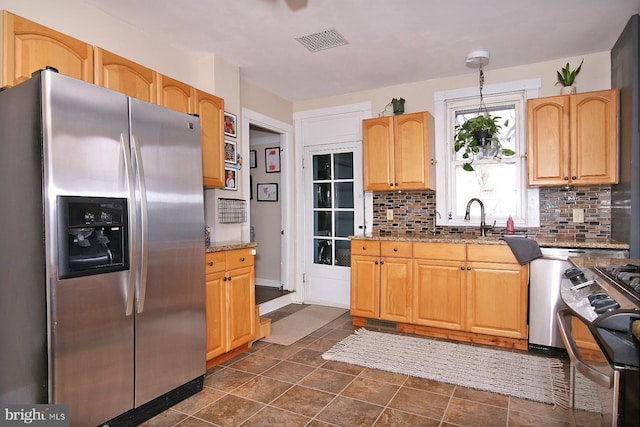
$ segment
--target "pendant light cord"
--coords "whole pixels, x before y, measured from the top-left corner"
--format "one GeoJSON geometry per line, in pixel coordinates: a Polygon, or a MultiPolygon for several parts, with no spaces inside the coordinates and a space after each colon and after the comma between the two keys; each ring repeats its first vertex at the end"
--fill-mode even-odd
{"type": "Polygon", "coordinates": [[[482,65],[480,63],[479,70],[479,85],[480,101],[479,114],[482,114],[487,115],[488,113],[486,106],[483,99],[484,74],[482,65]]]}

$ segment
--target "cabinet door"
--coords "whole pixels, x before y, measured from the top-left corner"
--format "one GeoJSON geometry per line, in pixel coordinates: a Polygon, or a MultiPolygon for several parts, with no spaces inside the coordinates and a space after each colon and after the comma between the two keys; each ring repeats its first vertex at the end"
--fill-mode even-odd
{"type": "Polygon", "coordinates": [[[2,80],[0,86],[5,87],[13,86],[31,77],[32,72],[51,66],[55,68],[62,74],[92,83],[94,79],[93,72],[93,47],[83,42],[3,10],[2,15],[2,80]]]}
{"type": "Polygon", "coordinates": [[[430,165],[428,121],[428,112],[397,115],[393,117],[394,149],[394,168],[396,187],[393,189],[404,190],[416,190],[430,188],[429,175],[430,165]]]}
{"type": "Polygon", "coordinates": [[[464,262],[456,261],[435,261],[420,259],[414,259],[413,264],[413,318],[412,323],[455,330],[465,330],[465,311],[466,279],[464,262]]]}
{"type": "Polygon", "coordinates": [[[226,352],[226,339],[227,320],[226,309],[227,305],[226,300],[226,282],[222,280],[225,276],[224,272],[216,272],[218,273],[207,274],[206,279],[206,361],[226,352]]]}
{"type": "Polygon", "coordinates": [[[191,113],[195,112],[195,92],[194,88],[184,83],[162,75],[158,75],[158,85],[160,89],[158,97],[158,103],[163,106],[185,113],[191,113]]]}
{"type": "Polygon", "coordinates": [[[363,120],[363,175],[364,189],[367,191],[386,191],[394,188],[395,182],[395,178],[393,169],[394,161],[394,153],[393,142],[394,138],[393,121],[393,116],[363,120]]]}
{"type": "Polygon", "coordinates": [[[584,323],[575,316],[571,316],[571,335],[580,352],[580,356],[585,360],[589,360],[606,362],[602,352],[588,328],[584,323]]]}
{"type": "Polygon", "coordinates": [[[571,181],[575,184],[614,184],[618,182],[618,107],[617,90],[601,91],[575,94],[570,96],[571,110],[571,181]]]}
{"type": "Polygon", "coordinates": [[[224,103],[223,99],[196,89],[196,112],[200,115],[202,145],[203,167],[203,183],[205,188],[224,188],[224,149],[223,126],[224,103]]]}
{"type": "Polygon", "coordinates": [[[380,318],[385,320],[408,323],[411,322],[412,300],[412,266],[411,259],[407,258],[394,258],[386,257],[381,259],[380,264],[380,318]]]}
{"type": "Polygon", "coordinates": [[[527,295],[528,279],[528,267],[515,264],[487,263],[471,262],[467,264],[472,268],[467,271],[468,277],[468,300],[467,304],[468,320],[468,330],[477,333],[514,338],[528,338],[527,317],[528,299],[527,295]]]}
{"type": "Polygon", "coordinates": [[[567,185],[569,178],[569,159],[570,127],[569,112],[570,104],[568,95],[527,100],[528,151],[527,155],[528,167],[528,185],[567,185]]]}
{"type": "Polygon", "coordinates": [[[95,48],[95,82],[99,85],[117,91],[124,93],[129,96],[152,103],[157,103],[158,88],[157,73],[152,70],[127,59],[100,48],[95,48]]]}
{"type": "Polygon", "coordinates": [[[228,324],[227,351],[236,348],[253,340],[255,333],[254,313],[255,305],[255,295],[254,268],[251,266],[228,271],[226,277],[228,312],[228,324]]]}
{"type": "Polygon", "coordinates": [[[351,260],[350,314],[353,316],[359,316],[371,318],[379,318],[380,310],[380,289],[379,285],[380,281],[380,266],[378,257],[356,255],[352,255],[351,260]]]}

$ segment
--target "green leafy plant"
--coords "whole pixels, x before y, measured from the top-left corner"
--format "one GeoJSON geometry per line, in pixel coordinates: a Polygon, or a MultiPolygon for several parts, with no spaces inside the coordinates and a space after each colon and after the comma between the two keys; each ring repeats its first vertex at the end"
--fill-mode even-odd
{"type": "Polygon", "coordinates": [[[466,160],[463,164],[464,171],[473,171],[472,163],[476,155],[489,144],[495,153],[494,157],[499,159],[503,156],[508,157],[515,155],[515,151],[508,149],[502,148],[498,135],[503,126],[508,126],[508,120],[504,121],[504,125],[500,123],[501,117],[488,114],[481,114],[467,120],[463,123],[455,126],[454,150],[457,154],[460,150],[464,150],[461,157],[466,160]]]}
{"type": "Polygon", "coordinates": [[[583,59],[580,64],[576,69],[572,70],[570,69],[570,65],[568,62],[565,67],[558,71],[557,72],[557,78],[558,80],[556,84],[560,83],[561,85],[565,87],[569,86],[573,86],[576,78],[580,72],[584,59],[583,59]]]}

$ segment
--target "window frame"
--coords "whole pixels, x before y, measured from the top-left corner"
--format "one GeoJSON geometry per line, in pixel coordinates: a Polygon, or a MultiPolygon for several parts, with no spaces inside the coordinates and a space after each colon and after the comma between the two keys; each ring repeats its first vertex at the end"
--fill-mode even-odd
{"type": "MultiPolygon", "coordinates": [[[[477,221],[467,221],[459,217],[449,217],[449,212],[454,212],[455,192],[452,176],[453,170],[452,166],[455,161],[453,150],[453,145],[455,118],[454,107],[458,106],[458,110],[469,109],[468,105],[478,104],[479,99],[477,86],[454,90],[435,92],[434,97],[435,106],[436,170],[436,176],[439,178],[436,183],[436,211],[441,214],[436,216],[437,226],[478,227],[477,221]],[[459,107],[466,104],[466,107],[459,107]]],[[[541,83],[541,79],[531,79],[484,86],[483,93],[487,104],[494,104],[494,100],[505,100],[498,103],[505,105],[515,104],[518,121],[517,128],[517,160],[520,173],[519,204],[523,217],[514,218],[514,226],[519,227],[539,227],[539,188],[527,187],[526,134],[526,99],[537,98],[541,83]]],[[[495,217],[487,218],[488,223],[494,220],[504,223],[507,218],[495,217]]]]}

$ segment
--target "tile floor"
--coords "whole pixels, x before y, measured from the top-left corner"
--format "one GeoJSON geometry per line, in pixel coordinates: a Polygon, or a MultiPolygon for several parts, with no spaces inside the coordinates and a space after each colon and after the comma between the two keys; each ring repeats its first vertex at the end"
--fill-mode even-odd
{"type": "MultiPolygon", "coordinates": [[[[347,313],[290,346],[256,342],[250,350],[208,371],[205,377],[203,390],[146,422],[142,426],[208,427],[213,426],[413,426],[598,426],[599,420],[585,414],[573,414],[565,409],[512,397],[336,362],[326,361],[321,358],[322,353],[353,332],[351,317],[347,313]]],[[[275,321],[304,307],[300,305],[289,305],[266,315],[275,321]]]]}

